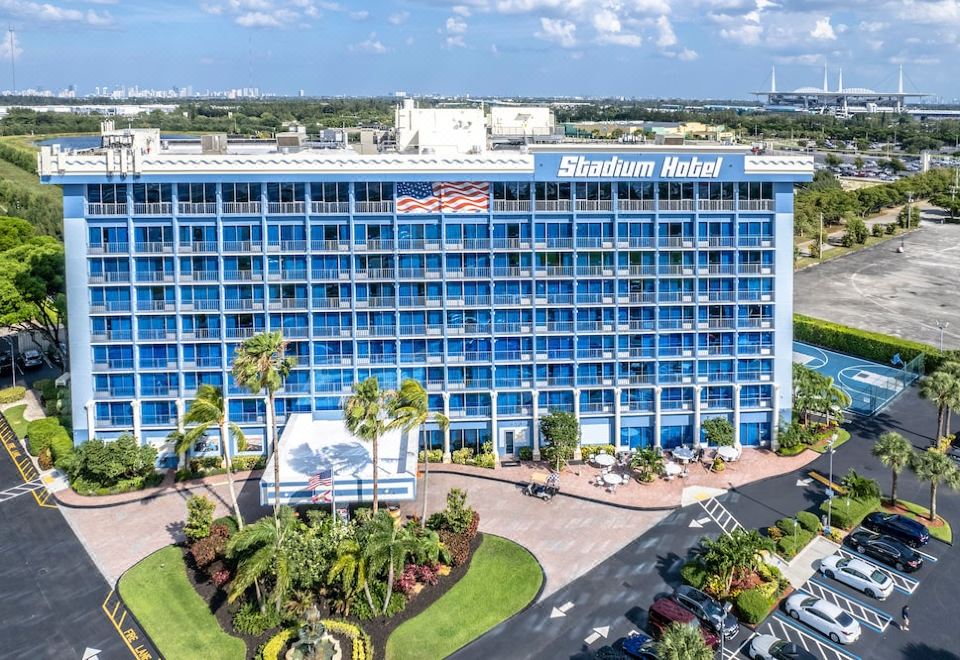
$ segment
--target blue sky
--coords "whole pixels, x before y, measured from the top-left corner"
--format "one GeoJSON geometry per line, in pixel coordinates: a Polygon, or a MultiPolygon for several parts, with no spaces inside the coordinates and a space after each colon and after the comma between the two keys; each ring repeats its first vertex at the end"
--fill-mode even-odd
{"type": "MultiPolygon", "coordinates": [[[[747,98],[749,91],[769,86],[770,66],[776,63],[779,88],[821,84],[824,61],[830,65],[830,88],[836,87],[837,67],[844,67],[844,85],[894,89],[898,64],[905,66],[908,91],[930,91],[950,98],[960,95],[956,64],[960,49],[960,0],[340,0],[0,0],[0,21],[16,28],[17,86],[57,89],[75,83],[84,94],[96,85],[185,86],[218,89],[254,85],[271,92],[293,94],[303,88],[307,94],[462,93],[510,95],[609,95],[747,98]]],[[[0,47],[0,88],[10,87],[10,37],[0,47]]]]}

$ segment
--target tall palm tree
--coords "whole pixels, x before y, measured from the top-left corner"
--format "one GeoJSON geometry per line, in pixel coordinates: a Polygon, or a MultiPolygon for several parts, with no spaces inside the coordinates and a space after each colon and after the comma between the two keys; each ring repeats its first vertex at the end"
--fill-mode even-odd
{"type": "Polygon", "coordinates": [[[911,466],[917,477],[922,480],[930,482],[930,495],[929,520],[936,521],[936,513],[937,491],[940,484],[944,483],[952,489],[960,489],[960,473],[950,457],[935,447],[931,447],[922,452],[916,452],[911,466]]]}
{"type": "Polygon", "coordinates": [[[897,432],[885,432],[879,438],[872,448],[872,455],[876,458],[886,467],[891,469],[892,477],[890,497],[891,503],[895,506],[897,502],[897,483],[899,474],[910,465],[913,454],[913,448],[909,441],[897,432]]]}
{"type": "Polygon", "coordinates": [[[949,436],[951,431],[952,422],[951,417],[953,411],[960,410],[960,363],[950,361],[942,364],[939,370],[949,374],[957,381],[958,385],[947,403],[944,428],[942,435],[949,436]]]}
{"type": "Polygon", "coordinates": [[[947,371],[939,370],[928,376],[924,377],[920,383],[920,395],[938,407],[937,418],[937,433],[933,444],[936,445],[944,434],[944,425],[946,412],[951,403],[957,401],[960,387],[960,381],[947,371]]]}
{"type": "Polygon", "coordinates": [[[285,354],[288,343],[280,331],[257,334],[242,342],[235,355],[232,370],[233,377],[237,384],[254,394],[265,393],[267,400],[268,414],[272,422],[271,453],[274,457],[274,513],[276,518],[280,504],[280,466],[277,452],[279,443],[275,410],[275,394],[282,386],[285,379],[297,363],[295,358],[285,354]]]}
{"type": "MultiPolygon", "coordinates": [[[[391,413],[393,418],[405,432],[409,432],[416,428],[421,427],[431,418],[437,424],[443,433],[449,428],[449,418],[441,413],[430,413],[427,394],[420,383],[413,379],[405,379],[402,383],[399,391],[394,399],[391,413]]],[[[430,449],[426,442],[426,434],[421,430],[420,434],[424,439],[424,474],[421,517],[421,529],[425,528],[428,490],[429,464],[429,453],[430,449]]]]}
{"type": "Polygon", "coordinates": [[[691,626],[674,622],[663,633],[656,645],[657,656],[665,660],[713,660],[714,652],[706,644],[699,626],[691,626]]]}
{"type": "Polygon", "coordinates": [[[378,511],[379,494],[378,489],[379,453],[379,440],[389,430],[391,421],[389,417],[394,394],[389,390],[380,388],[377,377],[372,376],[354,385],[353,393],[344,404],[345,425],[351,434],[362,441],[370,443],[372,447],[373,481],[373,492],[372,505],[374,516],[378,511]]]}
{"type": "MultiPolygon", "coordinates": [[[[292,584],[290,561],[288,554],[289,540],[298,524],[293,509],[287,506],[278,507],[273,519],[261,518],[233,535],[227,545],[227,557],[238,559],[237,570],[228,592],[228,602],[233,602],[245,592],[252,585],[267,577],[272,577],[272,591],[269,597],[278,613],[286,601],[292,584]]],[[[262,609],[265,605],[258,589],[258,600],[262,609]]]]}
{"type": "Polygon", "coordinates": [[[338,547],[336,559],[332,565],[328,574],[328,581],[333,582],[339,581],[343,596],[342,604],[344,617],[349,615],[350,607],[359,590],[363,590],[371,612],[375,609],[367,578],[368,562],[361,546],[355,539],[347,538],[338,547]]]}
{"type": "Polygon", "coordinates": [[[220,436],[220,451],[225,467],[231,501],[238,526],[243,529],[243,522],[236,494],[232,466],[232,461],[229,450],[230,436],[236,441],[238,450],[243,451],[246,445],[246,440],[242,430],[238,425],[229,421],[221,388],[208,384],[201,384],[183,419],[183,424],[186,429],[181,438],[186,447],[193,446],[196,442],[205,437],[211,427],[218,429],[220,436]]]}
{"type": "Polygon", "coordinates": [[[408,556],[416,553],[420,545],[417,537],[405,526],[398,526],[393,517],[386,512],[380,512],[370,521],[369,532],[364,547],[364,554],[368,562],[369,574],[381,575],[386,571],[386,591],[381,614],[386,615],[392,596],[395,572],[402,570],[408,556]]]}

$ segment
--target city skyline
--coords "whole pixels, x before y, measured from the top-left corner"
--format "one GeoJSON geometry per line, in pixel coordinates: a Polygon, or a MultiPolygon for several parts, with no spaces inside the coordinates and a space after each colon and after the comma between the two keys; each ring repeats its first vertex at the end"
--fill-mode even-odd
{"type": "Polygon", "coordinates": [[[0,88],[12,88],[11,55],[16,57],[17,87],[58,90],[72,84],[85,96],[99,86],[185,87],[219,89],[254,87],[280,95],[382,95],[401,89],[411,94],[550,95],[746,98],[769,83],[770,64],[777,64],[779,85],[788,88],[817,85],[826,61],[834,79],[839,66],[847,70],[848,85],[876,88],[894,87],[898,64],[905,64],[908,88],[953,97],[960,92],[947,67],[937,66],[956,57],[960,4],[955,0],[875,3],[867,9],[854,0],[824,6],[800,0],[776,3],[765,0],[702,0],[672,4],[661,0],[601,0],[597,4],[574,0],[507,0],[330,2],[323,0],[206,0],[202,2],[107,2],[103,0],[44,3],[0,1],[0,19],[17,31],[0,45],[0,88]],[[129,53],[117,61],[113,52],[129,53]]]}

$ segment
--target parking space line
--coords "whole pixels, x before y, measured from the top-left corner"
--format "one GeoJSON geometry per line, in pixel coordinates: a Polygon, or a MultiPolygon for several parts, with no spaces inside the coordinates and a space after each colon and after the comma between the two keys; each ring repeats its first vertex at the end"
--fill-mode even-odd
{"type": "Polygon", "coordinates": [[[891,567],[880,565],[863,555],[849,550],[845,548],[841,548],[838,553],[846,557],[860,560],[890,576],[896,589],[908,595],[912,595],[919,585],[919,580],[897,570],[891,567]]]}
{"type": "MultiPolygon", "coordinates": [[[[923,557],[925,561],[933,562],[937,562],[938,558],[932,555],[922,551],[916,548],[911,548],[916,552],[923,557]]],[[[861,526],[857,529],[873,534],[878,533],[861,526]]]]}
{"type": "Polygon", "coordinates": [[[820,638],[816,636],[779,612],[776,612],[767,622],[766,626],[769,633],[778,638],[798,644],[811,653],[817,653],[825,660],[861,660],[861,658],[829,640],[820,638]]]}
{"type": "Polygon", "coordinates": [[[735,649],[727,649],[725,646],[721,660],[731,660],[741,655],[741,651],[759,634],[756,631],[747,636],[749,637],[735,649]]]}
{"type": "MultiPolygon", "coordinates": [[[[5,422],[0,421],[0,442],[13,462],[19,473],[25,485],[40,479],[40,475],[30,458],[24,454],[18,440],[5,422]]],[[[50,508],[57,508],[56,504],[49,504],[51,494],[45,485],[41,483],[42,488],[37,488],[31,491],[34,499],[39,507],[50,508]]]]}
{"type": "Polygon", "coordinates": [[[801,590],[809,594],[827,601],[841,608],[863,624],[878,632],[883,633],[894,617],[885,612],[840,592],[817,580],[811,578],[801,590]]]}

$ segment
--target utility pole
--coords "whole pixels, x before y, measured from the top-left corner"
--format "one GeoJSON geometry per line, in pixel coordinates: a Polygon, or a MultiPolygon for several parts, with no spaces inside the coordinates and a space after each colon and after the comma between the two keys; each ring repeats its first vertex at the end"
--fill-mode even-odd
{"type": "Polygon", "coordinates": [[[819,217],[818,247],[818,261],[822,263],[823,237],[823,227],[824,217],[822,212],[820,212],[819,217]]]}

